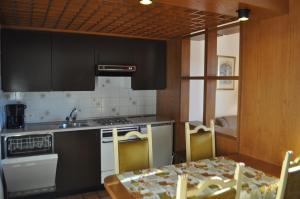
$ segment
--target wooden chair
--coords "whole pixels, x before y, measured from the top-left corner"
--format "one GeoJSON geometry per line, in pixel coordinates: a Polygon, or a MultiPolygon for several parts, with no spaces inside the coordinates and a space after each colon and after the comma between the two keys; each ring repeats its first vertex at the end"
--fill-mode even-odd
{"type": "Polygon", "coordinates": [[[186,156],[187,162],[203,159],[215,157],[215,135],[214,122],[215,121],[211,120],[209,128],[203,125],[200,125],[196,127],[192,130],[190,130],[190,126],[189,122],[185,122],[185,126],[186,156]]]}
{"type": "Polygon", "coordinates": [[[147,125],[147,134],[143,134],[137,131],[132,131],[123,136],[119,136],[116,128],[113,129],[113,137],[115,168],[115,174],[124,173],[122,172],[144,169],[153,167],[152,143],[152,134],[151,125],[147,125]],[[138,139],[132,139],[133,137],[138,139]]]}
{"type": "Polygon", "coordinates": [[[177,187],[176,192],[176,199],[186,199],[187,191],[187,187],[188,175],[186,174],[182,174],[184,175],[178,175],[177,187]]]}
{"type": "Polygon", "coordinates": [[[299,199],[300,197],[300,157],[296,158],[294,161],[290,161],[293,154],[293,152],[291,151],[287,151],[283,162],[282,167],[280,179],[278,186],[278,190],[277,192],[276,199],[299,199]]]}
{"type": "Polygon", "coordinates": [[[242,163],[238,163],[235,171],[234,180],[226,180],[224,181],[218,178],[213,178],[203,182],[199,183],[196,188],[189,190],[187,190],[187,182],[188,176],[186,175],[182,175],[178,177],[176,199],[184,199],[188,198],[193,199],[239,199],[242,185],[242,175],[243,169],[245,165],[242,163]],[[203,196],[199,196],[201,192],[202,192],[206,189],[212,185],[217,186],[221,189],[209,195],[203,196]]]}

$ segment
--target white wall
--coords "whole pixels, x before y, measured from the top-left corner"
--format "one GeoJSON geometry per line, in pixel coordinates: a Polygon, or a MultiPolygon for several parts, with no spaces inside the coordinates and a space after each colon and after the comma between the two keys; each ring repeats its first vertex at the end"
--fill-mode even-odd
{"type": "MultiPolygon", "coordinates": [[[[216,90],[216,117],[231,115],[237,115],[238,95],[238,81],[235,81],[235,85],[234,90],[216,90]]],[[[189,114],[189,121],[203,121],[203,91],[204,93],[203,81],[198,80],[198,81],[190,81],[189,114]]],[[[218,38],[217,54],[219,55],[232,56],[236,57],[235,70],[235,75],[239,75],[239,33],[235,33],[235,34],[220,36],[218,38]]],[[[203,40],[198,41],[194,40],[191,40],[190,70],[190,76],[202,76],[204,73],[204,55],[205,41],[203,40]]]]}
{"type": "Polygon", "coordinates": [[[204,91],[203,93],[204,87],[204,81],[202,80],[191,80],[190,83],[190,87],[189,106],[189,121],[203,121],[203,99],[204,91]]]}
{"type": "Polygon", "coordinates": [[[191,40],[190,49],[190,76],[204,76],[204,62],[205,56],[204,58],[205,52],[205,44],[204,40],[199,41],[193,40],[191,40]]]}
{"type": "MultiPolygon", "coordinates": [[[[237,115],[238,103],[238,81],[235,81],[234,88],[234,90],[217,90],[216,95],[216,117],[231,115],[237,115]]],[[[232,56],[236,57],[235,70],[235,75],[239,75],[239,44],[240,46],[239,39],[239,33],[234,33],[236,34],[227,35],[218,37],[217,44],[218,44],[217,51],[218,55],[232,56]]]]}

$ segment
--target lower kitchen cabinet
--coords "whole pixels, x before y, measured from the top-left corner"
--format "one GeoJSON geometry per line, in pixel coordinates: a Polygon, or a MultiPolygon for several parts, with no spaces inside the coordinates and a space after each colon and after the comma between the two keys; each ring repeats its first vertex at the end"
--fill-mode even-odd
{"type": "Polygon", "coordinates": [[[85,191],[93,190],[100,187],[100,170],[100,134],[99,130],[79,130],[81,131],[58,132],[54,134],[54,150],[58,155],[58,161],[56,177],[56,189],[58,194],[64,194],[85,191]]]}

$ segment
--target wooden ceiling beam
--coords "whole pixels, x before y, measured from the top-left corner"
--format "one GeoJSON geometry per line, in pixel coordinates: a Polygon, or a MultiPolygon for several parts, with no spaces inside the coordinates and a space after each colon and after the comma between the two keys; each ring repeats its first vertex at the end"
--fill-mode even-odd
{"type": "Polygon", "coordinates": [[[39,28],[27,26],[23,26],[5,25],[1,25],[0,23],[0,27],[2,28],[20,30],[26,30],[39,31],[52,32],[71,33],[82,34],[89,35],[104,36],[117,37],[132,38],[143,39],[158,40],[165,41],[169,39],[167,38],[166,38],[162,36],[158,37],[148,36],[142,36],[126,34],[109,33],[95,32],[84,31],[78,30],[80,31],[74,30],[59,29],[51,28],[39,28]]]}

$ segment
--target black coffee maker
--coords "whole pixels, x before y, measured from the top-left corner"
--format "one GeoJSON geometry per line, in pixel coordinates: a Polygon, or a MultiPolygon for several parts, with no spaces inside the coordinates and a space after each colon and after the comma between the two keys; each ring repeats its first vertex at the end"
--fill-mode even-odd
{"type": "Polygon", "coordinates": [[[24,114],[26,107],[26,105],[22,104],[9,104],[5,106],[6,120],[6,127],[7,129],[11,129],[24,128],[24,114]]]}

